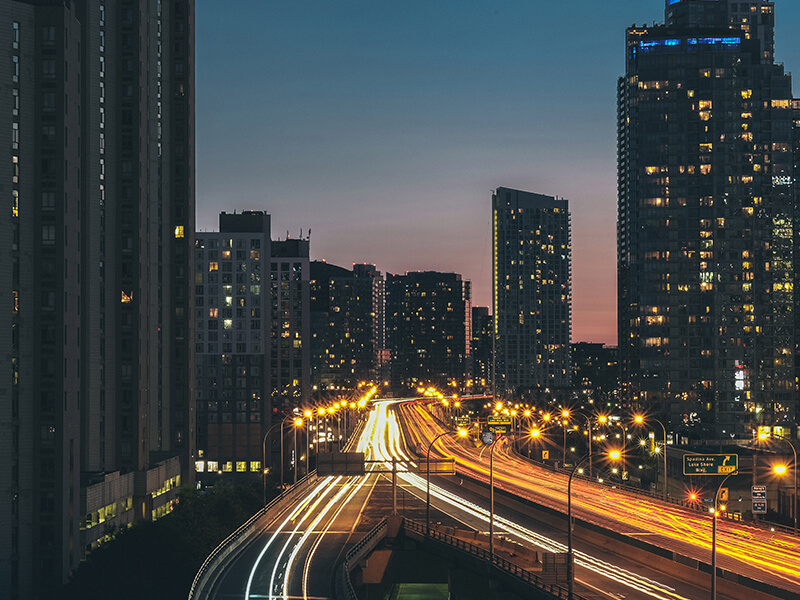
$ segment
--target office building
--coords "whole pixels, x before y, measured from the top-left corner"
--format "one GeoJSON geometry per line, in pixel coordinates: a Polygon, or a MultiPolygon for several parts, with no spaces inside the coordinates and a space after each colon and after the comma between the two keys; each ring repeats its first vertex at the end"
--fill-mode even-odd
{"type": "Polygon", "coordinates": [[[492,199],[493,239],[493,304],[495,347],[494,380],[496,393],[503,395],[522,395],[535,399],[567,389],[570,384],[571,282],[570,215],[566,199],[500,187],[494,193],[492,199]]]}
{"type": "Polygon", "coordinates": [[[373,265],[357,264],[350,270],[320,261],[313,261],[311,265],[312,355],[312,386],[318,391],[354,390],[360,382],[377,382],[381,373],[381,351],[384,347],[384,277],[373,265]]]}
{"type": "Polygon", "coordinates": [[[400,391],[414,390],[419,385],[433,385],[453,393],[462,392],[471,373],[471,282],[462,280],[461,275],[453,273],[425,272],[410,272],[404,275],[386,274],[386,330],[387,344],[391,351],[391,388],[400,391]]]}
{"type": "Polygon", "coordinates": [[[796,205],[792,79],[774,59],[774,2],[758,0],[748,2],[668,0],[663,24],[628,28],[626,35],[626,73],[618,82],[618,327],[623,399],[628,405],[638,405],[666,419],[669,427],[690,437],[714,439],[751,436],[756,426],[786,427],[795,419],[796,361],[796,205]]]}
{"type": "Polygon", "coordinates": [[[4,260],[0,261],[0,300],[13,309],[0,315],[0,348],[8,368],[0,381],[0,536],[0,587],[9,598],[49,598],[90,549],[107,538],[109,528],[125,526],[134,520],[155,518],[171,510],[178,484],[192,481],[194,442],[192,348],[194,180],[194,1],[0,0],[0,44],[6,57],[0,68],[2,107],[0,114],[0,163],[7,165],[1,186],[10,205],[0,218],[4,260]]]}

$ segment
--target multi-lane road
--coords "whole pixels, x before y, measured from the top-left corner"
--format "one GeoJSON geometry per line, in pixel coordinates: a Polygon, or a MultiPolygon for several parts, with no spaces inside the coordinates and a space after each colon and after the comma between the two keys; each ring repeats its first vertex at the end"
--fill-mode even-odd
{"type": "MultiPolygon", "coordinates": [[[[641,496],[628,495],[622,491],[576,479],[572,487],[573,514],[578,518],[631,537],[639,537],[651,544],[709,564],[712,544],[711,515],[641,496]]],[[[720,568],[800,594],[800,539],[795,536],[734,521],[719,520],[717,534],[717,563],[720,568]]],[[[541,468],[499,446],[494,456],[494,482],[497,487],[517,496],[556,510],[564,511],[566,504],[567,476],[541,468]]],[[[457,471],[483,481],[489,481],[489,455],[472,445],[458,443],[453,437],[443,436],[433,450],[440,456],[455,457],[457,471]]],[[[444,431],[422,403],[404,403],[401,409],[411,436],[419,443],[424,443],[444,431]]]]}
{"type": "MultiPolygon", "coordinates": [[[[334,568],[348,550],[391,508],[386,476],[373,473],[360,477],[315,478],[296,491],[292,499],[271,512],[255,541],[228,566],[212,594],[215,599],[295,598],[316,599],[333,597],[334,568]]],[[[707,562],[710,543],[709,520],[705,515],[582,482],[573,483],[573,507],[577,517],[632,536],[647,536],[647,540],[707,562]]],[[[394,458],[398,463],[398,478],[404,500],[399,507],[401,514],[424,520],[425,485],[424,466],[407,449],[404,433],[411,437],[411,443],[425,446],[443,430],[421,404],[376,400],[353,450],[365,452],[371,470],[390,470],[394,458]]],[[[660,600],[691,600],[708,596],[707,588],[680,581],[642,565],[641,561],[629,560],[576,541],[576,591],[588,597],[609,599],[652,598],[660,600]]],[[[794,590],[800,575],[797,541],[790,536],[773,534],[734,523],[720,523],[720,566],[794,590]],[[750,543],[755,550],[745,555],[750,543]]],[[[565,476],[540,469],[498,447],[494,458],[495,484],[508,492],[557,510],[565,510],[565,476]]],[[[433,521],[487,532],[489,517],[486,491],[451,478],[436,477],[431,487],[433,521]]],[[[512,507],[495,502],[494,532],[538,551],[565,552],[566,535],[561,526],[538,522],[512,507]]],[[[434,456],[454,456],[458,470],[476,480],[488,479],[488,453],[466,443],[460,444],[446,435],[437,442],[434,456]]]]}

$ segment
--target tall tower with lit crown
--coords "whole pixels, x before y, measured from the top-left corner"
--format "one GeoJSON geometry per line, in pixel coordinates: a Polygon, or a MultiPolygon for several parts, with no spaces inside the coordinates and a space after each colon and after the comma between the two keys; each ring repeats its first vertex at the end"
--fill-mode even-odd
{"type": "Polygon", "coordinates": [[[769,1],[731,2],[727,0],[666,0],[665,24],[628,28],[626,35],[626,73],[618,82],[618,334],[624,400],[665,416],[673,429],[700,438],[748,436],[755,426],[788,427],[795,415],[795,238],[797,234],[792,90],[790,77],[774,59],[774,3],[769,1]]]}

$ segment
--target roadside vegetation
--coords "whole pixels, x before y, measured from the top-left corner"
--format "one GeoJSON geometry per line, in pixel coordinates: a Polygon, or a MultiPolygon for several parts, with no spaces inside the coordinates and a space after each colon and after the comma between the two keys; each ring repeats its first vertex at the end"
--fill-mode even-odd
{"type": "MultiPolygon", "coordinates": [[[[155,522],[139,523],[128,529],[117,532],[112,540],[93,552],[76,571],[71,581],[61,589],[56,598],[60,600],[129,600],[186,600],[194,577],[206,558],[217,545],[262,507],[262,488],[260,482],[244,485],[220,481],[212,488],[201,490],[185,487],[180,490],[178,505],[172,513],[155,522]]],[[[278,494],[273,485],[268,490],[268,500],[278,494]]]]}

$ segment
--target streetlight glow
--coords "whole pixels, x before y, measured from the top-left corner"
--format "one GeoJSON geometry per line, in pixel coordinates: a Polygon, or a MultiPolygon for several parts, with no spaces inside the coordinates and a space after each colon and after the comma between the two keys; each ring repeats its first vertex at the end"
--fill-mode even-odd
{"type": "Polygon", "coordinates": [[[780,464],[782,465],[775,465],[773,468],[774,473],[775,473],[779,475],[785,475],[788,469],[786,465],[780,464]]]}

